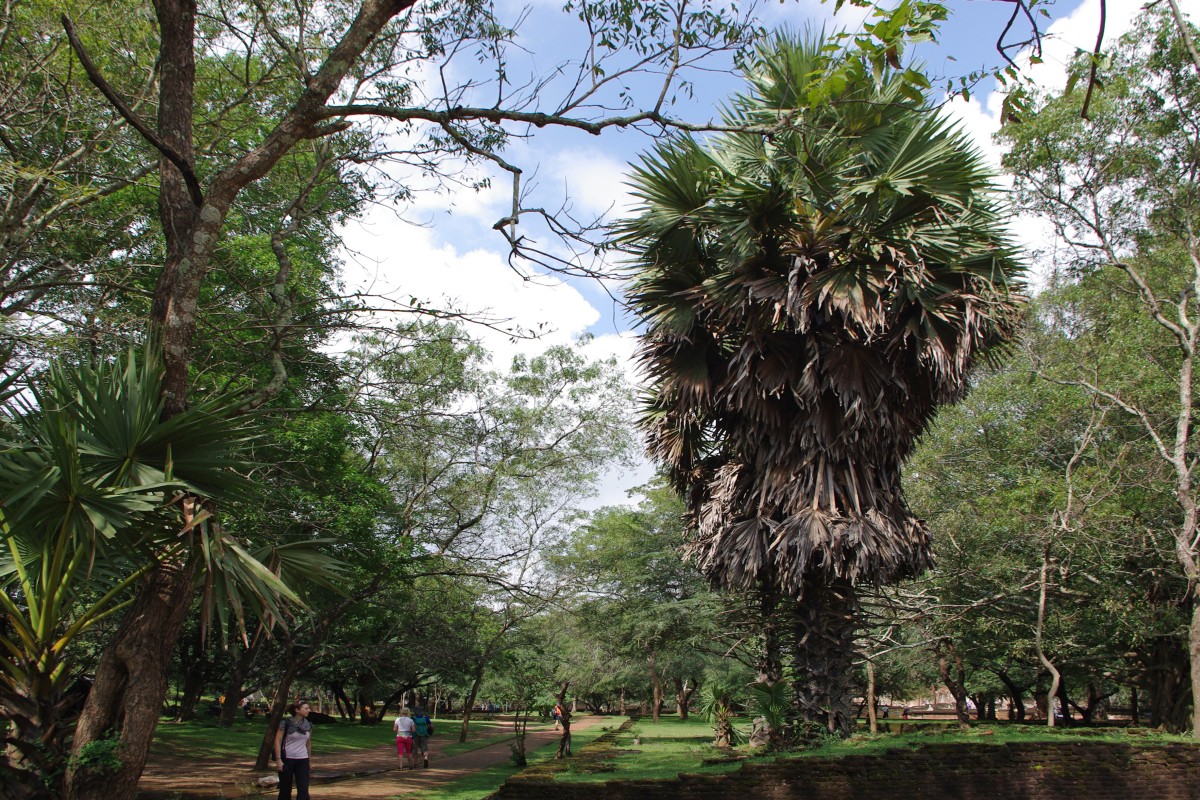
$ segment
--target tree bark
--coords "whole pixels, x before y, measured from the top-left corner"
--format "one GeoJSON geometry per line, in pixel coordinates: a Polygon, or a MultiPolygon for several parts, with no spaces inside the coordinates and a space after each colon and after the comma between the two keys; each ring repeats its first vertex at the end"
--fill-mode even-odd
{"type": "Polygon", "coordinates": [[[1009,692],[1010,699],[1009,716],[1009,720],[1020,722],[1025,720],[1025,712],[1022,689],[1015,684],[1005,671],[1001,670],[996,673],[1009,692]]]}
{"type": "Polygon", "coordinates": [[[271,700],[271,709],[266,718],[266,727],[263,731],[263,740],[258,743],[258,755],[254,760],[254,770],[265,770],[267,765],[275,758],[275,733],[288,710],[288,700],[292,695],[292,684],[301,668],[307,661],[296,658],[292,638],[287,638],[287,658],[283,661],[287,664],[275,689],[275,698],[271,700]]]}
{"type": "Polygon", "coordinates": [[[869,660],[866,663],[867,683],[866,706],[869,723],[869,729],[871,734],[877,734],[878,730],[875,689],[875,674],[873,662],[869,660]]]}
{"type": "Polygon", "coordinates": [[[555,699],[562,711],[560,722],[562,727],[562,731],[556,755],[556,759],[572,756],[572,746],[570,729],[572,712],[565,703],[565,698],[570,682],[564,681],[555,699]]]}
{"type": "MultiPolygon", "coordinates": [[[[1048,574],[1050,555],[1050,545],[1048,540],[1043,549],[1039,578],[1039,596],[1035,634],[1035,649],[1038,659],[1051,675],[1051,685],[1047,697],[1047,705],[1046,714],[1048,727],[1055,727],[1054,699],[1057,695],[1061,678],[1060,672],[1047,655],[1043,647],[1043,639],[1044,623],[1047,610],[1048,574]]],[[[1064,707],[1064,715],[1068,711],[1064,707]]]]}
{"type": "MultiPolygon", "coordinates": [[[[1200,583],[1193,591],[1193,607],[1189,630],[1188,650],[1190,662],[1190,668],[1192,703],[1192,736],[1200,739],[1200,583]]],[[[1194,523],[1190,528],[1194,531],[1196,527],[1194,523]]],[[[1190,578],[1194,581],[1196,576],[1192,575],[1190,578]]]]}
{"type": "Polygon", "coordinates": [[[1173,732],[1181,732],[1187,729],[1190,719],[1191,693],[1188,646],[1180,637],[1160,636],[1151,642],[1145,655],[1142,672],[1138,677],[1138,684],[1143,691],[1139,695],[1140,709],[1149,718],[1145,721],[1150,727],[1161,728],[1173,732]]]}
{"type": "Polygon", "coordinates": [[[960,727],[969,729],[969,715],[966,702],[967,698],[965,686],[965,671],[961,657],[949,639],[941,639],[938,644],[937,649],[939,674],[943,682],[955,700],[956,714],[960,727]],[[954,673],[951,672],[951,662],[954,666],[954,673]]]}
{"type": "Polygon", "coordinates": [[[219,723],[220,727],[232,727],[238,713],[241,709],[241,701],[250,693],[244,690],[245,680],[259,652],[266,633],[264,626],[260,624],[248,646],[243,649],[230,672],[226,685],[219,723]]]}
{"type": "Polygon", "coordinates": [[[794,615],[795,630],[794,661],[797,678],[796,695],[804,721],[822,725],[829,732],[849,737],[855,720],[851,710],[853,668],[856,635],[859,627],[856,590],[848,579],[811,575],[805,578],[802,595],[796,603],[794,615]]]}
{"type": "Polygon", "coordinates": [[[483,678],[487,660],[482,656],[477,662],[470,691],[464,703],[459,742],[464,744],[467,740],[470,719],[483,678]]]}
{"type": "Polygon", "coordinates": [[[1062,713],[1062,721],[1064,727],[1072,727],[1074,720],[1070,709],[1072,704],[1069,698],[1065,680],[1060,675],[1057,684],[1057,697],[1062,713]]]}
{"type": "Polygon", "coordinates": [[[72,800],[122,800],[132,798],[141,775],[168,688],[166,677],[171,654],[189,610],[195,574],[195,563],[189,560],[184,563],[165,563],[148,576],[133,604],[99,663],[94,684],[86,702],[76,730],[73,752],[118,730],[121,753],[120,766],[97,779],[83,766],[68,771],[65,780],[66,797],[72,800]]]}
{"type": "Polygon", "coordinates": [[[676,687],[676,698],[678,715],[681,720],[687,720],[689,716],[689,709],[690,701],[698,685],[697,683],[688,678],[675,677],[674,680],[676,687]]]}
{"type": "Polygon", "coordinates": [[[177,722],[195,719],[197,707],[213,670],[213,663],[203,642],[202,631],[197,627],[194,636],[181,642],[179,649],[184,675],[184,682],[175,718],[177,722]]]}
{"type": "Polygon", "coordinates": [[[655,723],[659,722],[664,702],[663,692],[660,677],[656,668],[656,657],[654,653],[651,653],[648,658],[648,665],[651,679],[652,691],[652,719],[655,723]]]}

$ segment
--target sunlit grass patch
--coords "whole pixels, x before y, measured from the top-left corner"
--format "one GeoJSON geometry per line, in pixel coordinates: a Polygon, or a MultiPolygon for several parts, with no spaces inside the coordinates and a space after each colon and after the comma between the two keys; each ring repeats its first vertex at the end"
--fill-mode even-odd
{"type": "Polygon", "coordinates": [[[657,724],[644,717],[627,729],[618,733],[610,744],[589,751],[562,771],[555,774],[555,780],[569,782],[602,782],[614,780],[674,779],[681,773],[719,773],[737,770],[742,762],[728,759],[730,752],[713,746],[714,732],[712,724],[702,718],[694,716],[685,721],[675,717],[662,717],[657,724]],[[722,762],[705,764],[706,759],[722,762]]]}

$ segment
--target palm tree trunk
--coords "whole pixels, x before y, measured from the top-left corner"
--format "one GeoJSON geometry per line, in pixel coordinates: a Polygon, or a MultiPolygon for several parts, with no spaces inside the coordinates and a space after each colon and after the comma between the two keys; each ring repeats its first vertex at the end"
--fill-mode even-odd
{"type": "Polygon", "coordinates": [[[820,725],[831,733],[847,736],[851,733],[854,721],[851,711],[851,683],[857,631],[859,627],[856,589],[848,579],[811,575],[804,579],[802,596],[797,602],[794,613],[795,637],[793,652],[796,679],[795,690],[800,712],[805,722],[820,725]]]}

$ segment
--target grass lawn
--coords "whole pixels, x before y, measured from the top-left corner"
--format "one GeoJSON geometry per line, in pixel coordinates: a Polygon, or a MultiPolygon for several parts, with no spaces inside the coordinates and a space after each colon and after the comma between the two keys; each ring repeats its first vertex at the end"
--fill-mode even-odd
{"type": "Polygon", "coordinates": [[[704,759],[724,757],[728,754],[712,746],[714,734],[712,724],[697,715],[685,721],[675,717],[661,717],[657,724],[645,717],[617,735],[610,752],[598,758],[580,760],[554,776],[556,781],[575,782],[603,782],[613,780],[673,779],[681,773],[718,773],[740,769],[741,762],[703,765],[704,759]],[[632,743],[635,738],[640,740],[639,744],[632,743]]]}
{"type": "MultiPolygon", "coordinates": [[[[644,718],[616,736],[608,751],[595,752],[592,758],[581,759],[553,776],[556,781],[598,783],[615,780],[674,779],[681,773],[711,774],[739,770],[743,764],[777,759],[781,754],[767,754],[742,748],[737,752],[745,758],[739,761],[704,765],[702,761],[728,755],[712,746],[712,725],[697,716],[685,722],[673,717],[664,717],[656,724],[644,718]]],[[[981,724],[964,731],[951,724],[935,722],[906,723],[901,731],[871,735],[862,728],[848,740],[832,739],[822,746],[783,755],[789,758],[819,758],[879,754],[892,749],[915,749],[924,745],[953,743],[992,745],[1022,742],[1058,742],[1074,740],[1122,743],[1138,746],[1154,746],[1174,742],[1194,745],[1195,740],[1185,735],[1174,735],[1143,729],[1099,728],[1047,728],[1043,726],[996,724],[981,724]]],[[[749,719],[740,719],[735,723],[743,731],[749,727],[749,719]]]]}
{"type": "MultiPolygon", "coordinates": [[[[257,754],[265,728],[265,717],[255,717],[249,720],[239,716],[232,728],[220,728],[213,717],[178,724],[167,718],[160,719],[151,752],[160,755],[177,755],[184,753],[198,757],[253,758],[257,754]]],[[[319,754],[371,748],[386,744],[394,744],[391,717],[376,725],[362,725],[357,722],[342,721],[314,726],[313,739],[314,753],[319,754]]],[[[443,753],[449,755],[468,751],[512,737],[510,723],[495,720],[473,719],[470,724],[468,742],[460,744],[456,741],[462,720],[443,718],[434,721],[435,739],[445,745],[443,753]]],[[[530,729],[538,729],[531,723],[530,729]]]]}
{"type": "Polygon", "coordinates": [[[832,740],[824,746],[796,753],[795,757],[824,757],[844,755],[880,753],[889,749],[902,748],[914,749],[929,744],[947,744],[954,743],[988,745],[1001,745],[1010,743],[1057,742],[1074,740],[1121,743],[1137,746],[1154,746],[1172,743],[1194,744],[1195,740],[1187,735],[1170,734],[1144,728],[1048,728],[1043,725],[992,723],[978,723],[964,731],[955,726],[932,722],[903,725],[902,732],[871,735],[862,726],[848,741],[832,740]]]}
{"type": "MultiPolygon", "coordinates": [[[[520,771],[512,762],[504,762],[439,787],[433,787],[421,792],[421,800],[481,800],[497,790],[506,779],[520,771]]],[[[572,734],[572,750],[577,754],[586,745],[623,722],[625,718],[613,717],[611,724],[597,725],[572,734]]],[[[533,766],[553,760],[557,750],[557,740],[527,753],[529,765],[533,766]]]]}

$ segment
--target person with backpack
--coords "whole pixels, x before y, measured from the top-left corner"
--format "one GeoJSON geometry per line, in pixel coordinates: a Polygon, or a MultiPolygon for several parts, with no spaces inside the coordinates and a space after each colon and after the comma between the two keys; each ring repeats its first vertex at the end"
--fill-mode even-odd
{"type": "Polygon", "coordinates": [[[429,738],[434,732],[432,721],[422,708],[416,708],[412,717],[415,727],[413,738],[413,754],[414,762],[418,752],[423,758],[423,768],[429,768],[429,738]]]}
{"type": "Polygon", "coordinates": [[[554,724],[553,731],[558,731],[563,718],[563,707],[560,702],[556,702],[553,709],[552,713],[554,720],[554,724]]]}
{"type": "Polygon", "coordinates": [[[309,703],[298,700],[290,706],[292,717],[282,721],[277,731],[274,744],[274,753],[279,775],[278,800],[291,800],[293,783],[295,784],[297,800],[309,800],[309,791],[312,723],[307,719],[310,712],[309,703]]]}
{"type": "Polygon", "coordinates": [[[415,769],[416,764],[413,735],[416,727],[409,708],[405,707],[400,710],[399,715],[394,723],[397,751],[401,769],[415,769]],[[404,763],[407,758],[408,764],[404,763]]]}

